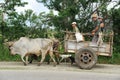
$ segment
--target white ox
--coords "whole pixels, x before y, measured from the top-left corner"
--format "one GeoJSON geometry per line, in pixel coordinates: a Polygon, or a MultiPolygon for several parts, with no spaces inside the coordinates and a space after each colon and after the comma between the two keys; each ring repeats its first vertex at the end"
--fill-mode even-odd
{"type": "Polygon", "coordinates": [[[38,65],[42,64],[42,62],[43,62],[48,51],[49,51],[49,54],[51,58],[54,62],[54,65],[56,65],[55,58],[54,60],[53,53],[53,46],[52,48],[53,44],[53,41],[51,39],[47,39],[41,38],[32,39],[25,37],[21,37],[19,40],[13,43],[12,42],[12,46],[10,43],[10,50],[12,55],[19,54],[20,55],[22,60],[25,66],[26,64],[27,66],[28,61],[28,57],[30,54],[34,54],[38,56],[41,55],[42,56],[41,60],[38,65]],[[26,58],[26,62],[24,59],[24,56],[26,58]]]}

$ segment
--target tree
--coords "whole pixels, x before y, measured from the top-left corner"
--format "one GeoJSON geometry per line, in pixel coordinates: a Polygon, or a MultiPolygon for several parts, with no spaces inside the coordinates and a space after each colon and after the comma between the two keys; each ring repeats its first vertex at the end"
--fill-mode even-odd
{"type": "Polygon", "coordinates": [[[7,26],[5,21],[4,20],[4,16],[2,15],[7,14],[9,16],[15,12],[15,7],[18,6],[23,6],[28,3],[24,2],[20,1],[22,0],[4,0],[4,3],[1,3],[1,8],[3,9],[0,9],[0,12],[2,16],[2,21],[0,22],[1,26],[0,25],[0,30],[2,37],[2,43],[4,41],[5,33],[4,33],[8,27],[7,26]]]}
{"type": "Polygon", "coordinates": [[[120,52],[120,45],[117,44],[120,44],[120,8],[116,9],[115,8],[112,12],[113,25],[114,35],[114,43],[115,41],[114,45],[114,49],[116,53],[120,52]]]}
{"type": "Polygon", "coordinates": [[[19,14],[16,12],[11,13],[6,22],[7,22],[8,30],[6,31],[9,31],[5,33],[5,36],[8,40],[19,39],[19,38],[24,36],[33,38],[40,37],[47,37],[47,30],[51,27],[49,26],[53,26],[52,25],[49,19],[49,18],[52,14],[52,12],[48,14],[44,14],[46,13],[44,12],[39,13],[39,15],[36,15],[33,11],[29,9],[30,10],[25,10],[25,12],[22,12],[19,14]]]}
{"type": "Polygon", "coordinates": [[[77,22],[80,29],[81,30],[84,32],[88,32],[89,28],[90,28],[89,24],[89,20],[92,13],[96,11],[97,11],[98,14],[106,14],[107,10],[106,8],[108,4],[111,0],[37,0],[37,1],[42,3],[49,9],[55,10],[58,11],[59,15],[58,13],[58,16],[53,16],[51,20],[56,28],[59,30],[65,30],[67,28],[71,30],[73,28],[69,27],[71,26],[71,22],[75,21],[77,22]]]}
{"type": "Polygon", "coordinates": [[[4,3],[2,3],[2,9],[0,9],[0,13],[3,14],[7,14],[7,17],[9,17],[5,20],[4,21],[2,17],[3,17],[2,15],[1,19],[2,19],[0,23],[1,24],[0,29],[1,30],[0,33],[2,36],[2,41],[3,43],[4,39],[10,40],[17,39],[20,37],[24,36],[31,37],[43,37],[42,33],[43,35],[42,30],[45,30],[41,28],[43,27],[42,26],[46,23],[43,24],[42,18],[43,19],[45,20],[45,13],[43,12],[38,15],[35,14],[35,12],[34,14],[32,10],[26,10],[25,12],[18,14],[15,10],[16,5],[17,7],[26,5],[28,3],[24,2],[20,1],[22,0],[4,0],[4,3]]]}

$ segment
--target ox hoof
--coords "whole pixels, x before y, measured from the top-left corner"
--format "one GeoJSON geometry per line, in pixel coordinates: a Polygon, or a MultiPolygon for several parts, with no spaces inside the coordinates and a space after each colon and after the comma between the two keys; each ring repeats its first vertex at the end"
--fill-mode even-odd
{"type": "Polygon", "coordinates": [[[56,67],[57,63],[53,63],[55,64],[52,66],[56,67]]]}
{"type": "Polygon", "coordinates": [[[24,62],[24,66],[27,66],[27,63],[24,62]]]}
{"type": "Polygon", "coordinates": [[[50,63],[51,62],[47,62],[48,66],[50,63]]]}
{"type": "Polygon", "coordinates": [[[57,66],[58,65],[61,63],[57,62],[57,66]]]}
{"type": "Polygon", "coordinates": [[[29,64],[32,64],[32,61],[29,61],[29,64]]]}
{"type": "Polygon", "coordinates": [[[42,65],[40,64],[42,63],[38,63],[38,66],[42,65]]]}

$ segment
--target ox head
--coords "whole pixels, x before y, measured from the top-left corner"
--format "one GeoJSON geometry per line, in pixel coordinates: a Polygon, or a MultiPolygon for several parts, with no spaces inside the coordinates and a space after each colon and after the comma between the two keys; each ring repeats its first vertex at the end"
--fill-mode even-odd
{"type": "Polygon", "coordinates": [[[13,49],[13,44],[16,42],[12,41],[9,41],[11,42],[5,42],[4,45],[8,47],[9,50],[12,55],[15,55],[13,51],[14,47],[13,49]]]}
{"type": "Polygon", "coordinates": [[[4,45],[8,47],[10,49],[11,46],[13,46],[14,42],[10,41],[11,42],[5,42],[4,45]]]}

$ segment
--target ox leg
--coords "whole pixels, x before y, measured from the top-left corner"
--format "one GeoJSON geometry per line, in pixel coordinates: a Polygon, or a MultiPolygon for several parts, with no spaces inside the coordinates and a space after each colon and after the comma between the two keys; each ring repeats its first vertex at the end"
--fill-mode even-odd
{"type": "Polygon", "coordinates": [[[28,63],[28,54],[26,57],[26,66],[28,63]]]}
{"type": "Polygon", "coordinates": [[[44,51],[42,52],[42,56],[41,60],[38,65],[39,66],[42,64],[45,58],[45,54],[46,55],[44,51]]]}
{"type": "Polygon", "coordinates": [[[49,53],[52,60],[53,60],[54,64],[54,66],[56,66],[56,62],[54,58],[53,52],[49,51],[51,52],[49,53]]]}
{"type": "Polygon", "coordinates": [[[21,56],[22,61],[26,67],[26,65],[27,65],[24,59],[24,56],[21,56]]]}
{"type": "Polygon", "coordinates": [[[48,64],[50,64],[51,60],[51,58],[50,58],[47,63],[48,64]]]}
{"type": "Polygon", "coordinates": [[[59,53],[55,53],[56,58],[57,60],[57,64],[59,64],[60,63],[59,58],[59,53]]]}

